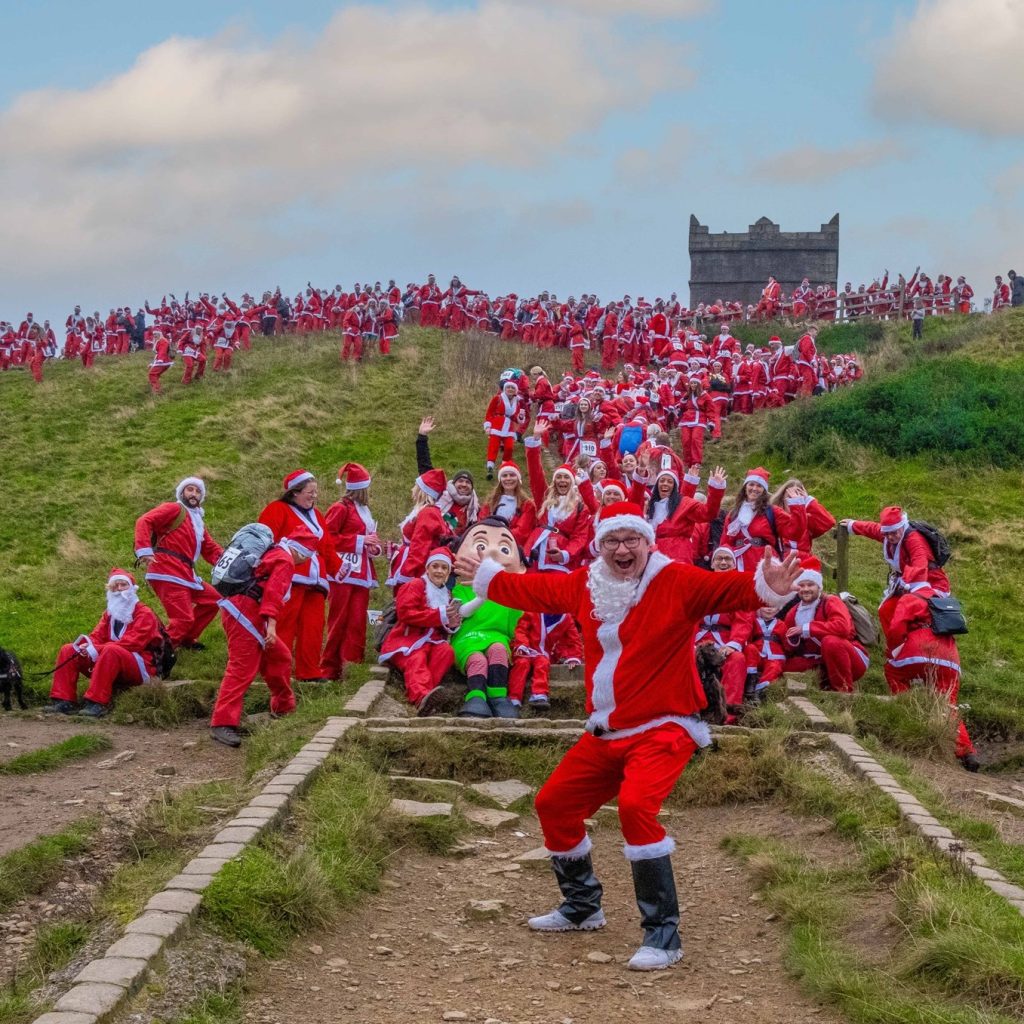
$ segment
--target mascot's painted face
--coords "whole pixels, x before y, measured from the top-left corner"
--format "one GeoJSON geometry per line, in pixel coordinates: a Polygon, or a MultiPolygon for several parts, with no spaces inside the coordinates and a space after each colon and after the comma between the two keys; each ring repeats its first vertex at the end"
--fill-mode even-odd
{"type": "Polygon", "coordinates": [[[487,518],[479,521],[467,530],[461,538],[457,554],[461,554],[465,551],[474,551],[481,559],[489,557],[495,560],[508,572],[521,573],[525,571],[518,545],[505,521],[498,518],[487,518]]]}

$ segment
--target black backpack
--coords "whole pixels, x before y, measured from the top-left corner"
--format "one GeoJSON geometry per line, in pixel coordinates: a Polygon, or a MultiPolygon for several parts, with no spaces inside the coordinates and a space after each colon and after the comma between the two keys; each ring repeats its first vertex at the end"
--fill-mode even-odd
{"type": "Polygon", "coordinates": [[[932,561],[935,567],[943,567],[949,560],[952,554],[951,547],[945,536],[934,526],[924,521],[910,520],[907,528],[918,533],[927,541],[932,552],[932,561]]]}
{"type": "Polygon", "coordinates": [[[391,601],[383,610],[374,630],[374,648],[379,654],[389,631],[397,625],[397,613],[395,601],[391,601]]]}
{"type": "Polygon", "coordinates": [[[151,650],[154,655],[157,669],[162,680],[169,679],[177,658],[177,652],[165,627],[159,623],[160,638],[151,644],[151,650]]]}
{"type": "Polygon", "coordinates": [[[960,635],[968,633],[968,627],[959,601],[951,595],[944,597],[937,595],[926,599],[930,615],[932,632],[939,636],[960,635]]]}

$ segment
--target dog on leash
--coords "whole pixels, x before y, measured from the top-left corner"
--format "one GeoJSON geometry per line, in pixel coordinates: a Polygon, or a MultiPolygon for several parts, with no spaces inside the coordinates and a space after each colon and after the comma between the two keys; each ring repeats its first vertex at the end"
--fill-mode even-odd
{"type": "Polygon", "coordinates": [[[17,700],[19,708],[23,710],[27,709],[27,705],[24,699],[23,688],[23,673],[19,660],[13,652],[0,647],[0,694],[4,711],[12,711],[12,695],[17,700]]]}

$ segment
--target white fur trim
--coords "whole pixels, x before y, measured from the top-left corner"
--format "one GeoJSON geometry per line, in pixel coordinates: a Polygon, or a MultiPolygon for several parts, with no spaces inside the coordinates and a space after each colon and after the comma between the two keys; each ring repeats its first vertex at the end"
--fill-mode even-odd
{"type": "Polygon", "coordinates": [[[369,487],[371,482],[372,481],[368,480],[361,482],[350,483],[339,478],[336,478],[336,484],[344,484],[347,491],[356,491],[365,489],[369,487]]]}
{"type": "Polygon", "coordinates": [[[495,576],[504,571],[503,567],[495,560],[488,557],[482,561],[476,572],[472,585],[474,592],[480,600],[485,600],[491,583],[495,576]]]}
{"type": "Polygon", "coordinates": [[[440,492],[426,485],[421,475],[416,480],[416,485],[429,497],[436,500],[440,497],[440,492]]]}
{"type": "Polygon", "coordinates": [[[814,582],[819,588],[823,587],[823,577],[821,573],[814,570],[809,569],[804,571],[796,578],[794,585],[804,582],[814,582]]]}
{"type": "Polygon", "coordinates": [[[649,522],[641,517],[632,515],[618,515],[605,519],[601,519],[598,523],[595,530],[595,541],[599,544],[604,536],[613,531],[625,529],[633,531],[644,537],[649,543],[653,543],[655,538],[654,530],[649,522]]]}
{"type": "Polygon", "coordinates": [[[668,835],[662,840],[655,843],[636,845],[625,843],[623,848],[625,856],[628,861],[637,861],[657,859],[669,855],[675,850],[676,844],[674,839],[668,835]]]}
{"type": "Polygon", "coordinates": [[[201,494],[201,501],[204,501],[206,496],[206,487],[204,481],[200,478],[194,477],[187,477],[178,483],[175,489],[175,499],[181,502],[183,489],[190,484],[199,487],[201,494]]]}
{"type": "Polygon", "coordinates": [[[427,566],[435,562],[439,562],[443,561],[451,567],[453,564],[453,558],[447,551],[442,553],[436,553],[428,557],[425,564],[427,566]]]}
{"type": "Polygon", "coordinates": [[[759,485],[767,490],[768,484],[764,478],[757,475],[752,474],[744,477],[744,486],[749,483],[753,483],[759,485]]]}
{"type": "Polygon", "coordinates": [[[120,581],[125,582],[134,586],[133,581],[127,575],[121,574],[116,574],[109,576],[107,582],[108,586],[111,582],[120,581]]]}
{"type": "Polygon", "coordinates": [[[316,478],[312,472],[307,471],[300,474],[293,479],[289,481],[288,488],[291,491],[309,481],[316,478]]]}
{"type": "Polygon", "coordinates": [[[892,533],[909,526],[909,520],[905,512],[899,523],[893,525],[880,527],[882,533],[885,534],[892,533]]]}
{"type": "Polygon", "coordinates": [[[460,605],[459,610],[459,615],[461,619],[466,619],[471,617],[479,608],[484,603],[484,599],[480,597],[475,598],[460,605]]]}
{"type": "Polygon", "coordinates": [[[707,487],[712,488],[720,489],[724,490],[727,485],[727,481],[723,480],[717,481],[713,478],[709,478],[707,487]]]}
{"type": "Polygon", "coordinates": [[[793,592],[782,594],[775,591],[764,581],[764,557],[758,564],[754,577],[754,585],[758,596],[766,605],[779,606],[787,601],[793,592]]]}
{"type": "Polygon", "coordinates": [[[592,848],[592,842],[589,835],[585,835],[583,840],[567,851],[555,851],[545,847],[547,854],[551,857],[559,857],[565,859],[581,859],[589,854],[592,848]]]}

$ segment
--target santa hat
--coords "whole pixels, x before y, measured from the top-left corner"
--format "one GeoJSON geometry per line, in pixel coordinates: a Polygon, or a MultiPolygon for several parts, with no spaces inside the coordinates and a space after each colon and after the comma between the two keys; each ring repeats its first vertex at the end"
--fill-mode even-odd
{"type": "Polygon", "coordinates": [[[206,496],[206,487],[204,481],[200,478],[194,476],[185,478],[178,483],[175,489],[175,498],[180,502],[182,499],[182,492],[186,486],[193,485],[197,487],[200,491],[201,496],[200,501],[204,501],[206,496]]]}
{"type": "Polygon", "coordinates": [[[519,481],[522,482],[522,473],[518,465],[513,461],[505,461],[500,464],[498,468],[498,476],[500,480],[501,473],[506,472],[513,472],[519,481]]]}
{"type": "Polygon", "coordinates": [[[801,560],[801,566],[802,570],[799,576],[795,579],[794,585],[804,582],[810,582],[816,584],[820,589],[823,585],[823,577],[821,569],[821,563],[818,558],[811,556],[801,560]]]}
{"type": "Polygon", "coordinates": [[[348,491],[364,490],[370,486],[371,478],[367,470],[360,464],[350,462],[341,467],[338,471],[336,483],[340,484],[344,483],[348,491]]]}
{"type": "Polygon", "coordinates": [[[113,568],[108,575],[107,586],[114,582],[127,582],[133,587],[137,584],[134,575],[129,571],[119,568],[113,568]]]}
{"type": "Polygon", "coordinates": [[[288,537],[281,540],[282,546],[304,558],[312,557],[316,552],[319,543],[317,537],[308,529],[299,525],[288,537]]]}
{"type": "Polygon", "coordinates": [[[446,488],[447,482],[445,474],[443,470],[438,468],[434,468],[421,474],[416,480],[416,485],[428,496],[436,500],[446,488]]]}
{"type": "Polygon", "coordinates": [[[715,557],[721,553],[727,554],[732,560],[735,565],[736,559],[735,552],[731,548],[724,546],[719,546],[712,552],[711,559],[713,561],[715,557]]]}
{"type": "Polygon", "coordinates": [[[776,345],[774,344],[780,345],[782,344],[781,339],[777,336],[773,336],[769,338],[768,343],[770,345],[776,345]]]}
{"type": "Polygon", "coordinates": [[[891,506],[883,509],[880,520],[881,528],[882,533],[893,533],[908,525],[908,519],[905,512],[898,506],[891,506]]]}
{"type": "Polygon", "coordinates": [[[286,493],[300,487],[309,481],[315,480],[315,475],[307,470],[299,469],[288,474],[283,481],[283,489],[286,493]]]}
{"type": "Polygon", "coordinates": [[[748,471],[746,476],[743,481],[744,485],[751,483],[757,484],[761,486],[767,491],[769,487],[769,481],[770,475],[768,471],[762,467],[758,467],[748,471]]]}
{"type": "Polygon", "coordinates": [[[432,550],[426,561],[425,565],[428,567],[435,562],[445,562],[450,569],[453,565],[453,559],[449,548],[439,547],[432,550]]]}
{"type": "Polygon", "coordinates": [[[563,463],[555,469],[551,480],[560,473],[566,473],[570,475],[575,482],[576,478],[576,471],[574,467],[566,463],[563,463]]]}
{"type": "Polygon", "coordinates": [[[658,481],[663,477],[667,477],[671,478],[675,485],[679,488],[679,478],[677,473],[671,469],[662,469],[657,474],[655,478],[655,486],[657,486],[658,481]]]}
{"type": "Polygon", "coordinates": [[[598,523],[595,529],[595,542],[599,545],[604,537],[611,532],[626,529],[637,533],[644,537],[649,543],[653,543],[655,536],[653,527],[644,517],[641,507],[633,502],[623,501],[608,505],[600,510],[598,523]]]}
{"type": "Polygon", "coordinates": [[[612,490],[616,491],[622,495],[622,500],[625,500],[626,493],[624,485],[620,481],[613,479],[607,479],[601,483],[601,492],[603,496],[612,490]]]}

